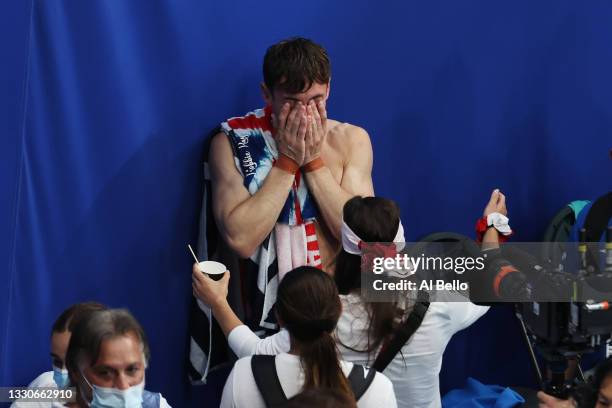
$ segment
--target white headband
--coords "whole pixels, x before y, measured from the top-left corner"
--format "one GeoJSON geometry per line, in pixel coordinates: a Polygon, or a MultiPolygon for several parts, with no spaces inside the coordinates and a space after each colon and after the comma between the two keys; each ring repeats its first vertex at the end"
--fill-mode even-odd
{"type": "MultiPolygon", "coordinates": [[[[361,255],[360,243],[363,242],[350,228],[343,220],[342,223],[341,233],[342,237],[342,246],[345,251],[350,254],[357,255],[361,255]]],[[[405,243],[404,230],[400,219],[395,239],[394,237],[393,242],[395,243],[405,243]]],[[[403,245],[398,246],[398,250],[402,250],[403,245]]]]}

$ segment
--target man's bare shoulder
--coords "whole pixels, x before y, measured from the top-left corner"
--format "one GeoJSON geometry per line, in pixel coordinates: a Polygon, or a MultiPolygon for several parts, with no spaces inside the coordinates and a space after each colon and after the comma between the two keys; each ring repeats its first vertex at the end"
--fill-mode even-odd
{"type": "Polygon", "coordinates": [[[330,148],[342,156],[345,163],[358,156],[372,156],[372,148],[370,138],[366,130],[360,127],[345,122],[343,123],[333,120],[328,119],[328,124],[327,143],[330,148]]]}
{"type": "Polygon", "coordinates": [[[232,152],[232,148],[229,140],[227,135],[222,131],[221,131],[212,136],[210,143],[210,149],[209,156],[211,161],[218,160],[220,155],[223,160],[227,160],[227,152],[232,152]]]}
{"type": "Polygon", "coordinates": [[[216,181],[232,179],[238,180],[242,178],[235,164],[233,149],[227,135],[223,132],[219,132],[213,136],[210,142],[210,146],[208,156],[208,160],[210,164],[213,178],[216,181]]]}
{"type": "Polygon", "coordinates": [[[366,130],[358,126],[345,122],[339,122],[334,120],[328,119],[328,126],[327,139],[330,146],[344,150],[345,149],[351,149],[351,147],[361,145],[365,143],[370,145],[370,139],[366,130]]]}

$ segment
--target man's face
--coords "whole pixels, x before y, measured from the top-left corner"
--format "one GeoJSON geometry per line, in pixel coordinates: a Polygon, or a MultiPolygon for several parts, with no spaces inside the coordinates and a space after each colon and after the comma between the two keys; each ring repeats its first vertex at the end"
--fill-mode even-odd
{"type": "Polygon", "coordinates": [[[300,93],[293,94],[285,92],[282,87],[276,86],[271,93],[264,84],[262,87],[266,104],[271,106],[275,116],[277,119],[284,104],[288,103],[290,107],[290,110],[298,106],[300,102],[305,108],[311,100],[318,104],[318,102],[323,101],[323,107],[329,97],[330,83],[324,84],[314,82],[308,90],[300,93]]]}
{"type": "Polygon", "coordinates": [[[144,357],[142,349],[142,345],[135,336],[131,334],[130,334],[106,340],[102,342],[98,359],[92,366],[86,368],[83,373],[87,379],[92,385],[123,390],[135,385],[139,384],[144,380],[145,364],[144,357]]]}
{"type": "Polygon", "coordinates": [[[65,332],[53,332],[51,336],[51,353],[53,367],[54,366],[61,369],[65,368],[65,359],[71,334],[67,329],[65,332]]]}

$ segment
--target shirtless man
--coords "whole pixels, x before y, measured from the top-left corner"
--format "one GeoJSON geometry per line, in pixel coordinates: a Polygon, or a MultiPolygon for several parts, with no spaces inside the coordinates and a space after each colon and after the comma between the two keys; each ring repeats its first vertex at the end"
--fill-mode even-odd
{"type": "Polygon", "coordinates": [[[305,180],[309,194],[314,197],[319,213],[315,226],[323,268],[327,271],[338,246],[343,204],[354,195],[371,196],[374,192],[371,178],[372,162],[372,149],[368,134],[364,129],[327,118],[326,103],[330,93],[330,68],[328,56],[323,48],[307,39],[293,38],[274,45],[269,48],[264,59],[264,81],[261,86],[267,109],[271,111],[272,133],[279,156],[256,193],[252,195],[243,183],[243,177],[236,167],[233,149],[225,133],[216,134],[211,142],[210,161],[212,174],[213,206],[214,215],[221,234],[232,249],[242,258],[248,258],[272,231],[292,188],[298,169],[305,180]]]}

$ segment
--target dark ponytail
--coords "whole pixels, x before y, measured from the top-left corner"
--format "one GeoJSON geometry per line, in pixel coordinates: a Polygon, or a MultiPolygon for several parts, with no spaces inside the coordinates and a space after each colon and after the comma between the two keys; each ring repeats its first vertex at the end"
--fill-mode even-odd
{"type": "MultiPolygon", "coordinates": [[[[356,196],[347,201],[343,209],[343,217],[344,221],[358,237],[368,243],[383,242],[392,242],[396,235],[400,220],[400,209],[394,201],[379,197],[362,197],[356,196]]],[[[371,353],[377,350],[394,331],[398,323],[406,312],[398,307],[398,302],[370,302],[365,304],[369,319],[367,346],[365,350],[359,350],[345,344],[343,346],[354,351],[371,353]]],[[[360,293],[361,287],[361,256],[350,254],[341,249],[335,261],[335,273],[334,277],[339,293],[346,295],[352,292],[360,293]]]]}
{"type": "Polygon", "coordinates": [[[341,313],[341,305],[337,289],[331,277],[317,268],[305,266],[295,269],[287,274],[279,285],[275,307],[280,322],[287,329],[291,336],[292,346],[299,354],[304,369],[305,379],[303,390],[318,388],[330,388],[338,391],[354,400],[354,396],[340,365],[339,354],[332,335],[341,313]]]}
{"type": "Polygon", "coordinates": [[[333,389],[320,389],[311,389],[300,393],[289,399],[286,405],[283,405],[283,408],[310,408],[314,407],[321,408],[357,408],[356,401],[352,398],[348,398],[344,395],[333,389]]]}

